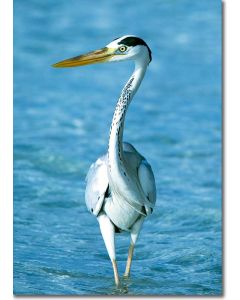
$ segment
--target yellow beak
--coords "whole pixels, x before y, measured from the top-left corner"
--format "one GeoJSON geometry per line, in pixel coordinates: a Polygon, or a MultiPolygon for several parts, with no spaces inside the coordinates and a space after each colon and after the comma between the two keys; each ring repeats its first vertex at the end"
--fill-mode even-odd
{"type": "Polygon", "coordinates": [[[112,56],[113,58],[116,49],[107,47],[94,51],[68,59],[64,60],[52,65],[53,67],[57,67],[62,68],[71,67],[82,66],[90,64],[99,63],[108,61],[112,56]]]}

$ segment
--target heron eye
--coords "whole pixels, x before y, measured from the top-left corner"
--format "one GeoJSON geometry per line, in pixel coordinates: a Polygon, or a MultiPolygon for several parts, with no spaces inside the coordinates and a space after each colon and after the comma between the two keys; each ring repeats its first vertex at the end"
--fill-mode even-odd
{"type": "Polygon", "coordinates": [[[119,49],[121,52],[125,52],[127,49],[127,47],[125,46],[120,46],[119,49]]]}

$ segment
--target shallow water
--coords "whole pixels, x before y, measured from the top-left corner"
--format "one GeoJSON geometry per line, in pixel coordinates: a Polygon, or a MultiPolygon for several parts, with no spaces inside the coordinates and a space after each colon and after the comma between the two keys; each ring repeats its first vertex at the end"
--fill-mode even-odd
{"type": "MultiPolygon", "coordinates": [[[[147,4],[143,1],[126,1],[101,1],[101,5],[87,1],[33,1],[14,0],[14,222],[14,294],[85,295],[94,294],[163,295],[218,295],[222,293],[221,198],[221,2],[204,0],[152,1],[147,4]],[[151,164],[155,174],[157,189],[157,203],[153,214],[144,224],[136,249],[132,270],[132,277],[123,283],[124,287],[120,290],[115,290],[111,266],[95,219],[87,211],[84,201],[85,176],[91,163],[106,151],[110,124],[115,104],[120,90],[131,73],[132,63],[106,64],[66,70],[54,69],[49,66],[58,61],[103,46],[115,38],[130,32],[145,39],[153,53],[153,58],[141,87],[129,109],[124,136],[126,141],[132,142],[151,164]]],[[[120,273],[124,272],[129,239],[127,234],[117,236],[117,255],[120,273]]]]}

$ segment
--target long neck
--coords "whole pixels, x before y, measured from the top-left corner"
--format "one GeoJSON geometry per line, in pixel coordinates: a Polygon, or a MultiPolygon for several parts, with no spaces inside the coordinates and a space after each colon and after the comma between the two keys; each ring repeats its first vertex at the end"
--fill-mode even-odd
{"type": "Polygon", "coordinates": [[[123,164],[123,147],[122,142],[123,136],[124,122],[128,107],[134,95],[138,89],[144,76],[147,66],[148,65],[135,65],[135,70],[123,89],[115,109],[110,130],[109,144],[108,151],[108,168],[111,175],[114,171],[119,171],[120,166],[123,164]]]}

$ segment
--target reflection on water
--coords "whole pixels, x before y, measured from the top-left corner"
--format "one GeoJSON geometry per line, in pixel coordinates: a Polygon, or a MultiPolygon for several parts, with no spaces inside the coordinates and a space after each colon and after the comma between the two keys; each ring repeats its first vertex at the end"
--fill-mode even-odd
{"type": "MultiPolygon", "coordinates": [[[[126,295],[217,295],[221,293],[222,272],[221,257],[221,67],[221,20],[220,1],[198,1],[182,0],[176,1],[128,2],[126,10],[126,1],[102,1],[101,5],[94,5],[88,1],[57,1],[25,1],[15,0],[14,11],[14,160],[14,294],[85,295],[95,294],[126,295]],[[121,89],[131,72],[132,63],[107,64],[64,70],[57,70],[50,67],[54,62],[103,46],[115,38],[128,33],[136,34],[146,40],[153,52],[153,58],[141,87],[129,109],[124,138],[136,147],[150,162],[155,173],[157,188],[157,201],[154,213],[145,223],[136,248],[131,280],[124,280],[122,289],[115,289],[110,263],[95,219],[87,212],[84,201],[85,175],[91,163],[106,151],[109,129],[115,103],[121,89]]],[[[124,271],[129,240],[128,234],[117,236],[117,255],[120,273],[124,271]]]]}

